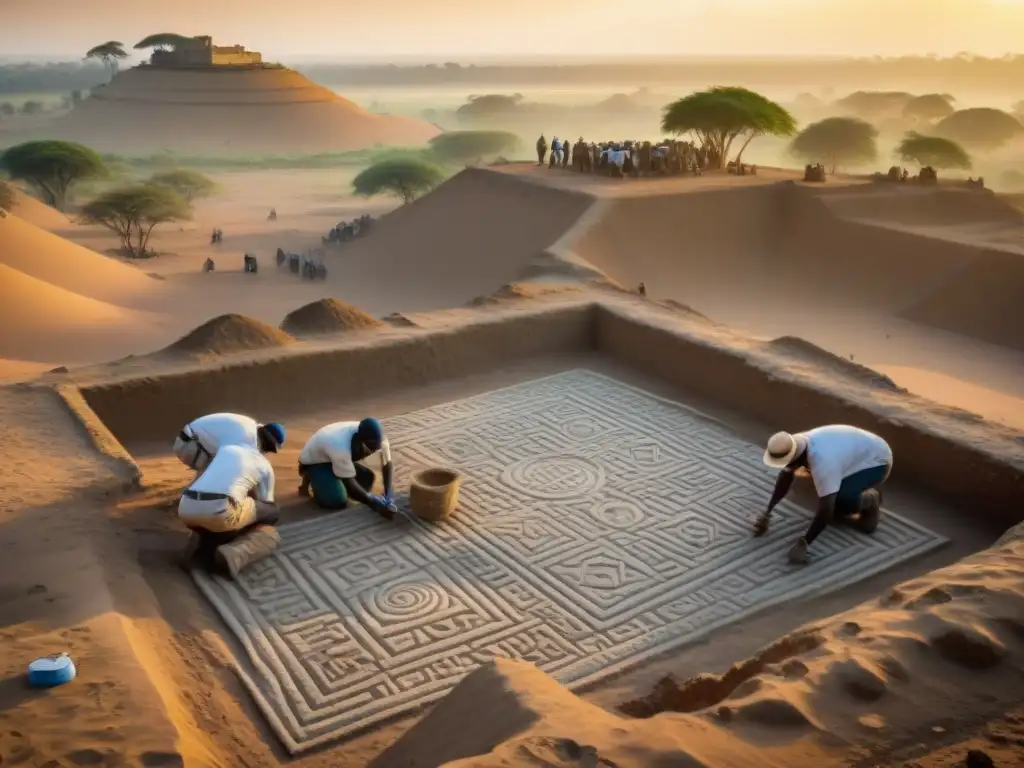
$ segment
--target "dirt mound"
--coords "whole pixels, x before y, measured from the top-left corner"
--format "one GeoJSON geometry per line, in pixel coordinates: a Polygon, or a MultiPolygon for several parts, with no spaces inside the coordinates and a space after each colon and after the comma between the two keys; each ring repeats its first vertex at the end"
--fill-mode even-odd
{"type": "Polygon", "coordinates": [[[434,125],[410,118],[374,114],[289,69],[206,69],[176,70],[138,67],[120,72],[109,84],[93,89],[91,96],[53,124],[54,137],[78,140],[102,151],[141,152],[169,150],[216,154],[255,152],[284,154],[355,150],[381,145],[409,146],[422,144],[440,132],[434,125]]]}
{"type": "Polygon", "coordinates": [[[383,323],[359,309],[332,298],[326,298],[306,305],[288,314],[281,323],[281,329],[288,333],[296,336],[326,334],[380,327],[383,323]]]}
{"type": "Polygon", "coordinates": [[[469,306],[477,307],[497,304],[510,300],[526,300],[562,294],[578,293],[582,290],[581,286],[570,284],[562,284],[556,283],[550,284],[510,283],[503,286],[492,294],[476,297],[469,302],[469,306]]]}
{"type": "Polygon", "coordinates": [[[163,350],[164,353],[192,356],[215,355],[223,355],[237,352],[281,347],[293,342],[294,338],[285,332],[254,319],[236,314],[225,314],[208,321],[163,350]]]}
{"type": "Polygon", "coordinates": [[[866,187],[862,190],[844,194],[824,194],[821,198],[837,216],[850,219],[923,226],[947,226],[953,224],[1003,223],[1020,225],[1024,220],[1024,214],[992,191],[984,189],[937,188],[924,190],[910,186],[902,185],[889,188],[866,187]]]}
{"type": "Polygon", "coordinates": [[[874,387],[899,392],[906,392],[887,376],[857,363],[834,354],[803,339],[790,336],[783,336],[767,342],[765,346],[774,352],[779,352],[817,366],[826,368],[866,383],[874,387]]]}
{"type": "Polygon", "coordinates": [[[408,328],[415,327],[419,327],[417,323],[402,313],[395,312],[383,318],[383,322],[396,327],[403,327],[408,328]]]}

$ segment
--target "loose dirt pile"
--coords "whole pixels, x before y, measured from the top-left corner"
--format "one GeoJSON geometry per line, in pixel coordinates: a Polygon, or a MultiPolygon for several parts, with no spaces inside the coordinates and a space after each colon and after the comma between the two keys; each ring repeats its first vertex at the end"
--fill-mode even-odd
{"type": "Polygon", "coordinates": [[[474,307],[498,304],[505,301],[531,299],[563,294],[579,293],[582,289],[579,285],[554,283],[550,284],[538,283],[534,284],[528,283],[511,283],[503,286],[492,294],[476,297],[467,304],[474,307]]]}
{"type": "Polygon", "coordinates": [[[217,317],[203,324],[162,351],[168,354],[190,356],[223,355],[244,351],[249,351],[281,347],[296,341],[293,337],[287,333],[254,319],[236,314],[225,314],[217,317]]]}
{"type": "Polygon", "coordinates": [[[281,323],[281,329],[295,336],[322,335],[381,327],[383,323],[356,307],[332,298],[326,298],[306,305],[288,314],[281,323]]]}
{"type": "Polygon", "coordinates": [[[790,336],[783,336],[767,342],[766,346],[774,352],[779,352],[790,358],[803,361],[813,366],[827,368],[845,377],[852,378],[878,388],[898,392],[905,392],[906,390],[898,386],[891,378],[872,369],[834,354],[803,339],[790,336]]]}

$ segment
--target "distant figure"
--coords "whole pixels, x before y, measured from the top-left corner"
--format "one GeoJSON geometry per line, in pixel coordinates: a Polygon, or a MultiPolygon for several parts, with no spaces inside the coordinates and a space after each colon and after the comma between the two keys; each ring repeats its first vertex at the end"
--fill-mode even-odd
{"type": "Polygon", "coordinates": [[[268,216],[268,220],[271,221],[276,221],[277,219],[277,215],[276,208],[271,208],[269,213],[268,216]]]}
{"type": "Polygon", "coordinates": [[[203,267],[203,273],[209,273],[215,271],[215,263],[212,258],[208,257],[204,262],[203,267]]]}
{"type": "Polygon", "coordinates": [[[223,232],[218,228],[214,228],[211,235],[211,244],[218,244],[222,243],[223,237],[223,232]]]}
{"type": "Polygon", "coordinates": [[[542,134],[536,143],[536,148],[538,159],[538,164],[543,166],[548,149],[548,144],[543,134],[542,134]]]}
{"type": "Polygon", "coordinates": [[[279,269],[286,264],[288,257],[286,253],[282,248],[278,247],[276,253],[276,264],[279,269]]]}
{"type": "Polygon", "coordinates": [[[640,282],[638,285],[638,293],[643,297],[647,297],[647,290],[644,282],[640,282]]]}
{"type": "Polygon", "coordinates": [[[834,519],[847,520],[864,533],[871,534],[877,529],[882,498],[879,488],[888,479],[893,463],[892,450],[884,439],[870,432],[849,425],[829,425],[794,434],[780,432],[769,438],[763,459],[767,466],[781,470],[767,509],[755,522],[754,533],[757,537],[767,532],[772,511],[787,495],[797,471],[809,473],[819,498],[817,513],[805,535],[794,544],[789,553],[789,561],[799,564],[806,563],[809,546],[834,519]]]}
{"type": "Polygon", "coordinates": [[[557,136],[554,136],[552,140],[548,167],[550,169],[560,162],[561,144],[557,136]]]}
{"type": "Polygon", "coordinates": [[[249,254],[245,254],[244,259],[244,272],[255,274],[258,272],[258,267],[257,258],[254,256],[249,254]]]}
{"type": "Polygon", "coordinates": [[[569,142],[567,138],[563,143],[561,160],[561,164],[562,168],[567,168],[570,162],[571,147],[569,142]]]}

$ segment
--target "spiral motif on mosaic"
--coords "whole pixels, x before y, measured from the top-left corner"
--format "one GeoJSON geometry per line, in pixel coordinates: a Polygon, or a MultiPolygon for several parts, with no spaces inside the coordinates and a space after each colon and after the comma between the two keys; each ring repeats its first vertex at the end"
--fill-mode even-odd
{"type": "Polygon", "coordinates": [[[405,582],[397,584],[390,585],[377,594],[375,601],[381,613],[392,618],[403,619],[426,615],[443,607],[444,597],[435,585],[421,582],[405,582]]]}
{"type": "Polygon", "coordinates": [[[603,486],[605,478],[603,470],[591,462],[578,457],[568,456],[554,456],[552,457],[534,457],[512,464],[502,475],[502,480],[509,486],[526,495],[544,499],[566,499],[583,496],[596,490],[603,486]]]}

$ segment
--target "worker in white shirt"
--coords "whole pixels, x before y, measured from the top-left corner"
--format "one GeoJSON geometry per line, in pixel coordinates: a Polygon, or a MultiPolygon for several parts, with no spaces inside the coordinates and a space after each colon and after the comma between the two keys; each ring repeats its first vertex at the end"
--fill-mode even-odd
{"type": "Polygon", "coordinates": [[[798,470],[810,475],[819,498],[817,512],[806,534],[795,543],[789,553],[790,562],[805,564],[809,546],[834,519],[848,521],[861,531],[870,534],[877,528],[882,500],[880,486],[888,479],[893,463],[892,450],[884,439],[870,432],[848,425],[830,425],[795,434],[780,432],[769,438],[763,460],[766,465],[781,470],[766,511],[755,521],[755,535],[760,536],[768,530],[772,509],[786,497],[798,470]]]}
{"type": "Polygon", "coordinates": [[[314,500],[321,508],[333,510],[345,509],[352,501],[366,505],[387,519],[391,519],[396,509],[393,500],[393,467],[390,447],[380,422],[374,418],[366,418],[359,422],[339,422],[324,426],[307,441],[299,456],[299,473],[302,480],[299,490],[300,495],[308,496],[311,489],[314,500]],[[380,455],[384,497],[377,496],[372,493],[376,478],[371,468],[358,464],[376,454],[380,455]]]}
{"type": "Polygon", "coordinates": [[[264,453],[276,452],[285,442],[285,430],[281,424],[274,422],[263,425],[248,416],[230,413],[214,413],[199,418],[186,425],[175,439],[173,451],[180,461],[190,468],[200,472],[204,469],[222,445],[246,445],[264,453]]]}
{"type": "Polygon", "coordinates": [[[226,445],[219,449],[207,467],[182,494],[178,507],[178,516],[187,527],[196,534],[193,555],[207,569],[225,572],[233,578],[244,564],[225,563],[221,551],[223,547],[258,526],[271,525],[278,520],[278,510],[275,500],[275,475],[273,467],[262,453],[250,446],[226,445]]]}

